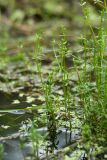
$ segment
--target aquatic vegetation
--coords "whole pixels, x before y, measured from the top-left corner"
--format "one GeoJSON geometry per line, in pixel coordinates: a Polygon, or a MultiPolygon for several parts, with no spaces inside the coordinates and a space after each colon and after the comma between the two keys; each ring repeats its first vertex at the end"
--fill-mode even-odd
{"type": "MultiPolygon", "coordinates": [[[[58,35],[52,36],[53,31],[49,31],[49,26],[45,33],[39,32],[25,40],[20,38],[15,42],[17,47],[14,50],[14,45],[7,46],[9,35],[3,39],[0,45],[0,99],[1,97],[0,106],[0,137],[0,158],[6,159],[8,155],[12,160],[15,155],[24,159],[62,159],[68,160],[71,159],[99,159],[101,158],[106,159],[107,133],[107,80],[107,49],[106,45],[107,41],[107,12],[106,1],[102,3],[103,9],[99,15],[98,22],[95,27],[90,23],[92,18],[93,13],[90,13],[88,3],[84,1],[81,1],[81,5],[84,17],[84,25],[82,25],[82,39],[80,36],[79,41],[74,42],[71,35],[69,35],[68,28],[62,27],[56,31],[52,28],[58,35]],[[76,44],[73,49],[73,43],[77,43],[76,44]],[[47,41],[45,36],[49,36],[47,41]],[[2,153],[5,151],[6,154],[2,153]]],[[[49,15],[45,17],[47,20],[56,13],[53,6],[61,7],[57,5],[58,1],[44,2],[45,6],[40,8],[40,13],[36,14],[36,18],[41,15],[41,22],[43,17],[43,14],[46,10],[49,15]],[[43,13],[41,14],[42,8],[44,8],[43,13]]],[[[28,14],[21,10],[19,11],[14,9],[14,7],[12,8],[13,14],[10,9],[11,21],[19,24],[24,21],[24,17],[28,14]]],[[[64,5],[61,10],[57,13],[59,18],[65,15],[62,11],[64,9],[64,5]]],[[[30,18],[29,24],[35,23],[30,18]]],[[[71,16],[69,14],[67,19],[71,20],[71,16]]],[[[34,10],[32,10],[31,15],[34,15],[34,10]]],[[[27,17],[24,22],[28,23],[27,17]]],[[[100,4],[100,1],[96,1],[97,4],[100,4]]],[[[40,28],[44,29],[44,27],[40,27],[40,28]]]]}
{"type": "Polygon", "coordinates": [[[3,158],[4,149],[3,144],[0,144],[0,159],[2,160],[3,158]]]}

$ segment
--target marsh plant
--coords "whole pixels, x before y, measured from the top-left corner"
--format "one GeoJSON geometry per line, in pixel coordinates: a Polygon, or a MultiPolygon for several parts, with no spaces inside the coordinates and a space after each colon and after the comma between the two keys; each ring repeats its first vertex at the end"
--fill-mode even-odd
{"type": "MultiPolygon", "coordinates": [[[[45,99],[45,107],[47,123],[48,135],[48,139],[50,142],[50,146],[52,152],[55,149],[53,148],[57,148],[57,142],[56,140],[57,136],[57,132],[59,124],[59,120],[57,117],[58,111],[60,111],[60,107],[64,107],[65,116],[66,120],[65,124],[66,126],[65,127],[71,130],[72,127],[71,122],[71,114],[70,114],[72,98],[71,96],[69,84],[69,72],[66,66],[66,56],[68,52],[67,42],[65,38],[65,32],[63,27],[62,29],[62,37],[58,45],[58,49],[59,48],[57,52],[54,51],[55,59],[55,64],[51,70],[52,71],[48,71],[47,76],[47,77],[44,75],[42,71],[43,68],[41,63],[42,55],[42,51],[41,42],[40,44],[41,37],[40,35],[36,35],[36,45],[34,55],[35,63],[36,61],[37,72],[40,78],[42,91],[44,95],[45,99]],[[61,87],[63,92],[63,98],[62,102],[60,102],[59,101],[59,97],[56,98],[56,95],[54,93],[54,89],[56,81],[56,78],[58,74],[61,75],[61,80],[60,78],[61,83],[61,87]],[[66,124],[68,124],[68,120],[69,118],[69,126],[67,125],[66,124]],[[59,102],[60,104],[60,106],[59,107],[59,102]],[[45,76],[45,78],[43,77],[45,76]]],[[[53,50],[54,50],[54,46],[56,42],[54,40],[53,46],[53,50]]]]}
{"type": "Polygon", "coordinates": [[[3,158],[4,149],[3,144],[0,144],[0,159],[2,160],[3,158]]]}
{"type": "Polygon", "coordinates": [[[74,92],[72,96],[69,81],[69,70],[66,65],[66,58],[68,51],[67,42],[65,38],[65,32],[63,27],[60,43],[59,41],[58,46],[58,50],[56,51],[54,50],[56,43],[54,40],[53,47],[55,59],[55,65],[53,65],[53,69],[46,74],[48,75],[43,75],[43,70],[41,62],[42,57],[41,36],[36,34],[36,45],[34,53],[34,59],[36,63],[36,69],[38,74],[40,78],[42,91],[44,95],[45,99],[45,109],[47,122],[48,136],[48,140],[51,141],[50,146],[53,147],[51,151],[53,151],[56,146],[57,130],[59,122],[59,119],[57,119],[57,110],[60,111],[60,107],[63,107],[66,117],[66,124],[70,124],[64,126],[72,131],[72,117],[71,115],[73,103],[73,98],[78,96],[80,100],[80,106],[82,111],[81,120],[82,128],[81,128],[83,144],[86,144],[87,152],[90,157],[90,148],[96,143],[103,146],[106,145],[107,137],[107,108],[107,60],[106,56],[107,46],[106,48],[107,40],[107,31],[106,22],[107,10],[105,5],[101,15],[101,22],[99,28],[97,28],[97,32],[94,32],[93,28],[91,27],[90,22],[88,18],[89,16],[89,12],[87,8],[87,4],[82,1],[82,5],[83,12],[85,16],[85,26],[83,42],[83,55],[80,55],[79,58],[74,55],[72,55],[74,58],[74,67],[76,70],[78,76],[78,80],[76,88],[76,96],[74,92]],[[59,73],[60,77],[61,86],[63,93],[63,98],[60,103],[60,105],[58,105],[53,92],[55,85],[55,78],[59,73]],[[87,35],[87,30],[88,26],[91,32],[91,35],[87,35]],[[88,40],[88,36],[91,36],[90,40],[88,40]]]}
{"type": "MultiPolygon", "coordinates": [[[[72,98],[69,82],[69,69],[67,68],[66,61],[66,57],[68,53],[68,50],[67,41],[65,37],[66,33],[66,31],[64,27],[62,27],[61,30],[61,37],[62,37],[59,43],[58,44],[58,49],[57,53],[54,49],[54,53],[56,61],[57,67],[57,72],[61,75],[60,82],[61,80],[61,85],[63,93],[63,100],[61,104],[65,111],[66,117],[66,124],[68,121],[69,118],[69,127],[68,125],[64,126],[67,128],[67,126],[70,130],[72,129],[71,118],[71,112],[70,114],[71,110],[72,102],[72,98]]],[[[54,40],[53,42],[53,49],[55,48],[54,46],[56,42],[54,40]]]]}
{"type": "Polygon", "coordinates": [[[55,71],[54,69],[48,73],[47,78],[46,77],[44,81],[44,76],[42,72],[42,67],[41,63],[42,55],[42,49],[40,41],[41,40],[41,36],[39,34],[37,35],[36,36],[36,42],[35,53],[34,51],[35,57],[34,55],[35,59],[37,68],[37,70],[41,83],[42,90],[45,98],[45,107],[47,123],[48,135],[48,140],[50,141],[50,145],[49,146],[51,147],[52,151],[56,146],[55,142],[57,133],[56,117],[56,113],[55,113],[56,111],[54,98],[53,93],[54,81],[55,75],[55,71]]]}
{"type": "MultiPolygon", "coordinates": [[[[85,51],[84,64],[82,69],[82,73],[79,77],[78,86],[78,90],[83,108],[84,114],[83,112],[82,132],[83,140],[86,142],[90,143],[89,147],[89,149],[92,144],[97,143],[103,146],[106,145],[107,139],[107,88],[107,57],[106,59],[107,53],[107,26],[105,25],[107,22],[106,15],[107,17],[107,9],[105,5],[103,11],[101,11],[101,20],[99,28],[98,28],[96,34],[90,25],[89,23],[88,23],[92,34],[90,35],[92,40],[88,40],[88,38],[85,31],[83,43],[84,45],[84,53],[85,51]]],[[[87,10],[87,5],[85,2],[82,7],[85,14],[85,21],[89,22],[88,19],[89,13],[87,10]]]]}
{"type": "Polygon", "coordinates": [[[42,145],[43,147],[44,139],[45,136],[40,135],[40,133],[38,133],[37,129],[38,127],[36,121],[35,120],[32,122],[32,126],[29,131],[29,137],[31,141],[32,145],[32,152],[33,154],[32,159],[33,159],[37,158],[35,159],[39,160],[39,156],[40,158],[39,154],[39,150],[41,147],[42,145]]]}

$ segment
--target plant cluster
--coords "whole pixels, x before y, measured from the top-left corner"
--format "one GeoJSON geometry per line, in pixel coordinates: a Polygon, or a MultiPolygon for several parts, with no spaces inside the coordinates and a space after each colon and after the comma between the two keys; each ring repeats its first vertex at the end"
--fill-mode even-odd
{"type": "Polygon", "coordinates": [[[89,26],[91,30],[91,39],[89,41],[85,31],[83,42],[84,56],[77,57],[73,55],[74,59],[74,69],[76,70],[78,77],[77,89],[76,91],[77,95],[71,92],[69,82],[69,72],[66,66],[65,59],[68,52],[67,43],[64,37],[64,33],[62,34],[62,38],[59,44],[59,50],[56,52],[54,52],[55,56],[55,64],[57,64],[47,77],[45,81],[43,80],[41,68],[43,68],[38,57],[40,57],[36,54],[41,53],[41,48],[38,42],[39,37],[36,38],[37,46],[35,52],[36,58],[35,56],[38,73],[41,79],[42,87],[45,97],[46,116],[47,118],[48,136],[51,141],[53,146],[55,147],[55,140],[57,133],[59,119],[56,118],[57,110],[60,111],[57,107],[65,107],[66,119],[65,117],[66,124],[69,120],[69,128],[72,132],[72,118],[71,114],[73,102],[73,97],[78,96],[80,99],[80,106],[82,110],[81,129],[83,146],[88,147],[88,154],[90,154],[90,150],[93,145],[98,143],[98,146],[106,147],[107,135],[107,107],[107,62],[106,53],[107,49],[106,45],[107,41],[107,36],[106,17],[107,13],[106,6],[101,13],[101,21],[100,26],[97,30],[97,33],[94,33],[93,29],[90,25],[88,21],[88,12],[86,7],[84,8],[85,3],[82,4],[84,13],[85,13],[86,22],[89,26]],[[55,76],[58,72],[61,76],[60,77],[61,85],[63,92],[63,99],[60,103],[61,106],[58,105],[53,93],[53,89],[55,85],[55,76]],[[78,65],[81,59],[82,63],[83,61],[81,69],[78,65]]]}

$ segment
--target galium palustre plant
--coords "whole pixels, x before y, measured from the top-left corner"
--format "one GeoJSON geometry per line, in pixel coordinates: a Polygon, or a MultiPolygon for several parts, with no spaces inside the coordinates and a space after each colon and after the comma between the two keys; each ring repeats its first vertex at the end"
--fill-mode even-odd
{"type": "Polygon", "coordinates": [[[50,146],[52,150],[56,147],[56,146],[55,142],[57,133],[56,129],[57,131],[56,121],[55,106],[55,102],[54,100],[52,91],[53,91],[54,84],[55,70],[53,70],[49,72],[47,77],[45,81],[43,80],[42,67],[41,63],[42,53],[42,48],[40,42],[41,37],[40,35],[36,35],[36,44],[35,51],[34,55],[35,53],[35,58],[37,69],[38,74],[41,81],[42,90],[45,98],[45,103],[46,115],[47,121],[48,135],[48,139],[51,143],[50,146]]]}
{"type": "Polygon", "coordinates": [[[85,32],[85,35],[83,43],[84,45],[85,58],[83,70],[81,75],[79,75],[79,92],[84,111],[83,116],[83,122],[82,129],[83,139],[86,141],[90,141],[91,144],[98,143],[102,144],[106,142],[107,140],[107,112],[107,60],[106,55],[107,47],[107,26],[104,24],[107,24],[107,17],[106,19],[107,13],[107,9],[105,5],[104,8],[101,12],[101,16],[100,14],[101,20],[100,25],[96,33],[95,33],[88,20],[89,12],[87,11],[86,2],[84,6],[83,4],[83,10],[85,14],[86,21],[91,31],[91,36],[90,34],[91,39],[89,41],[85,32]],[[89,65],[90,67],[90,71],[89,73],[87,69],[89,65]]]}

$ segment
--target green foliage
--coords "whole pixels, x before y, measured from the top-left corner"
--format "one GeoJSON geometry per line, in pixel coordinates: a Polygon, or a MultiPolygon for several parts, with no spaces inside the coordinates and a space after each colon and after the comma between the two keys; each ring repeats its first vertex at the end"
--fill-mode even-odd
{"type": "MultiPolygon", "coordinates": [[[[61,32],[61,38],[58,42],[54,41],[53,45],[54,55],[53,57],[55,58],[52,63],[50,68],[44,74],[44,66],[42,66],[43,54],[43,48],[41,44],[43,41],[41,34],[36,34],[35,41],[34,52],[27,55],[23,52],[19,51],[18,54],[12,55],[14,54],[7,55],[8,50],[7,47],[7,39],[3,40],[0,44],[0,53],[1,51],[0,60],[0,69],[3,69],[3,73],[1,73],[1,80],[7,85],[3,91],[7,89],[7,90],[16,92],[14,85],[19,86],[18,91],[23,91],[19,96],[22,94],[22,99],[24,94],[26,94],[26,103],[32,106],[23,111],[31,111],[36,110],[37,114],[32,121],[32,125],[29,131],[29,137],[32,143],[34,156],[38,159],[39,148],[43,145],[44,139],[38,132],[37,129],[39,127],[38,123],[42,122],[42,125],[46,125],[48,129],[47,141],[49,141],[52,148],[52,153],[56,147],[56,143],[57,131],[58,127],[63,126],[72,131],[73,129],[73,121],[75,121],[75,128],[80,128],[81,130],[82,140],[81,145],[86,147],[84,148],[89,151],[91,147],[95,144],[102,145],[100,146],[106,145],[107,139],[107,57],[107,49],[106,45],[107,41],[107,17],[106,1],[103,6],[104,10],[101,12],[100,19],[100,26],[94,31],[91,25],[92,16],[94,12],[92,8],[89,7],[85,1],[81,1],[81,5],[84,13],[85,21],[83,44],[83,53],[75,54],[77,55],[72,54],[73,60],[73,64],[71,71],[67,66],[66,58],[69,52],[68,48],[68,44],[66,39],[66,35],[64,27],[62,27],[61,32]],[[35,103],[35,97],[39,97],[40,103],[44,104],[40,106],[31,103],[35,103]],[[39,85],[34,83],[31,85],[34,80],[35,74],[38,76],[37,81],[40,79],[39,85]],[[31,92],[27,96],[26,89],[27,87],[34,91],[34,96],[31,92]],[[14,82],[12,78],[14,70],[16,76],[14,82]],[[5,68],[9,68],[8,74],[4,73],[5,68]],[[16,64],[14,68],[8,66],[11,64],[16,64]],[[75,77],[71,83],[71,80],[73,77],[73,72],[75,72],[75,77]],[[25,81],[26,72],[29,74],[25,81]],[[91,33],[89,36],[88,32],[90,28],[91,33]],[[59,86],[60,90],[55,91],[59,86]],[[40,98],[39,92],[42,94],[40,98]],[[18,69],[17,64],[20,64],[18,69]],[[4,74],[7,77],[3,78],[4,74]],[[25,85],[24,89],[20,87],[24,87],[23,85],[25,85]],[[35,89],[36,84],[38,88],[35,89]]],[[[58,15],[63,15],[64,7],[61,8],[58,0],[52,2],[48,1],[45,2],[41,1],[38,3],[32,0],[32,4],[39,5],[40,6],[39,10],[30,6],[28,7],[28,11],[23,10],[23,6],[19,10],[17,5],[15,10],[14,4],[17,4],[17,1],[13,0],[11,5],[8,8],[10,16],[12,22],[22,23],[26,15],[32,17],[36,14],[42,15],[42,14],[46,13],[45,18],[48,16],[56,15],[56,10],[58,15]],[[41,2],[45,3],[45,5],[40,5],[41,2]]],[[[7,6],[9,1],[4,2],[2,0],[0,5],[7,6]]],[[[0,159],[3,153],[3,148],[0,144],[0,159]]],[[[13,101],[14,105],[22,102],[17,99],[13,101]]],[[[0,113],[10,112],[13,110],[6,110],[0,113]]],[[[24,45],[20,44],[20,49],[22,49],[24,45]]],[[[96,3],[100,3],[100,1],[95,1],[96,3]]],[[[65,159],[71,159],[66,156],[65,159]]],[[[98,17],[96,15],[95,19],[98,17]]],[[[80,155],[80,151],[78,154],[80,155]]]]}
{"type": "Polygon", "coordinates": [[[44,138],[44,137],[39,134],[37,130],[37,124],[35,120],[32,122],[32,126],[30,130],[29,131],[29,139],[31,140],[32,144],[33,153],[35,158],[38,159],[39,159],[39,149],[41,146],[42,144],[43,146],[44,138]]]}
{"type": "Polygon", "coordinates": [[[0,159],[2,160],[3,158],[4,149],[3,144],[0,144],[0,159]]]}
{"type": "Polygon", "coordinates": [[[107,67],[106,65],[107,61],[106,57],[106,53],[107,31],[106,25],[104,25],[106,22],[106,9],[104,9],[101,14],[101,21],[100,26],[96,34],[90,26],[92,33],[91,38],[93,40],[86,40],[84,44],[85,58],[84,67],[84,71],[80,77],[81,77],[79,81],[79,92],[84,110],[83,119],[82,132],[83,138],[87,143],[88,141],[103,144],[104,140],[106,143],[107,139],[107,128],[106,130],[107,122],[107,102],[106,104],[107,96],[107,67]],[[92,70],[93,74],[89,76],[89,74],[87,71],[87,67],[88,63],[90,63],[93,69],[92,70]],[[86,57],[87,57],[88,53],[90,58],[88,61],[86,57]],[[93,82],[93,81],[94,81],[94,86],[92,87],[93,82]],[[93,75],[93,80],[92,82],[92,77],[93,75]],[[90,43],[91,41],[91,45],[90,47],[90,43]]]}

